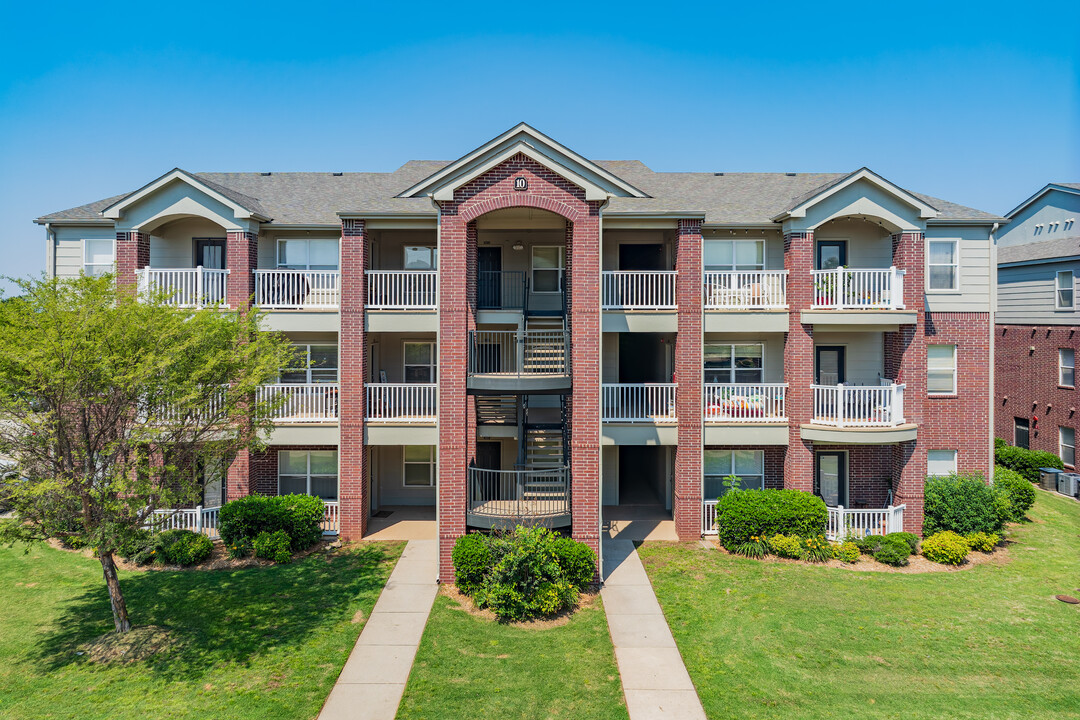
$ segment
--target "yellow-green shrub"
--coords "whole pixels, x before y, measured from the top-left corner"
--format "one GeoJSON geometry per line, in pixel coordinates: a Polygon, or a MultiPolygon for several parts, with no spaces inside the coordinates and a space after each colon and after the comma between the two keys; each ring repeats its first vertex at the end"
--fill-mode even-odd
{"type": "Polygon", "coordinates": [[[982,532],[976,532],[966,535],[965,540],[971,550],[987,553],[992,552],[999,540],[998,534],[990,534],[982,532]]]}
{"type": "Polygon", "coordinates": [[[835,557],[845,563],[854,563],[858,561],[861,553],[859,547],[854,542],[848,541],[834,547],[835,557]]]}
{"type": "Polygon", "coordinates": [[[958,565],[964,562],[970,550],[970,546],[964,537],[950,531],[943,531],[924,539],[922,543],[922,554],[929,560],[943,564],[958,565]]]}
{"type": "Polygon", "coordinates": [[[769,539],[768,544],[772,553],[779,557],[797,559],[802,557],[803,553],[803,546],[801,538],[797,536],[780,534],[778,533],[769,539]]]}

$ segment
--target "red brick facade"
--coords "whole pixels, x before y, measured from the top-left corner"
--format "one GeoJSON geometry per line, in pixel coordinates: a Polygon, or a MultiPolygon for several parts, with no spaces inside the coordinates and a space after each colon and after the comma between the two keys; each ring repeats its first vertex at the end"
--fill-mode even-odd
{"type": "Polygon", "coordinates": [[[785,487],[810,492],[813,486],[814,460],[812,443],[801,438],[801,425],[810,422],[813,410],[814,354],[813,326],[802,322],[800,310],[812,307],[814,291],[812,270],[814,266],[814,237],[812,231],[784,234],[785,268],[788,272],[787,299],[789,310],[789,329],[785,339],[784,364],[784,378],[787,385],[786,405],[789,422],[789,440],[785,462],[785,487]]]}
{"type": "Polygon", "coordinates": [[[1059,454],[1059,427],[1070,427],[1080,436],[1080,395],[1075,388],[1059,386],[1059,348],[1072,348],[1075,358],[1080,357],[1080,328],[1068,325],[1053,326],[1005,325],[995,326],[995,421],[994,434],[1012,444],[1014,440],[1014,419],[1018,417],[1029,419],[1029,447],[1059,454]]]}
{"type": "Polygon", "coordinates": [[[228,231],[226,243],[226,255],[229,271],[226,296],[228,306],[235,309],[249,307],[254,291],[254,271],[258,266],[258,234],[239,231],[228,231]]]}
{"type": "Polygon", "coordinates": [[[367,377],[367,344],[365,334],[366,277],[368,245],[365,221],[345,218],[342,222],[341,251],[341,290],[339,344],[339,481],[341,536],[348,540],[362,538],[367,528],[369,499],[367,485],[368,452],[364,444],[364,383],[367,377]]]}
{"type": "Polygon", "coordinates": [[[691,538],[700,535],[703,462],[702,448],[703,394],[703,245],[700,220],[683,219],[679,221],[676,250],[678,325],[675,349],[676,415],[679,419],[678,444],[676,449],[673,508],[677,531],[680,537],[691,538]]]}
{"type": "Polygon", "coordinates": [[[117,279],[118,286],[135,288],[137,281],[137,275],[138,271],[150,265],[150,235],[135,231],[130,232],[116,232],[115,258],[117,279]]]}

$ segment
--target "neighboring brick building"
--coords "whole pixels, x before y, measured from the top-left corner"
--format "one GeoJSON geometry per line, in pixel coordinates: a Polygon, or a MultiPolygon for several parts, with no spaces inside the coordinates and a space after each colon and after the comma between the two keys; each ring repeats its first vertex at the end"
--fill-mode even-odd
{"type": "Polygon", "coordinates": [[[710,512],[726,475],[737,474],[746,487],[796,487],[825,497],[835,523],[854,510],[865,528],[921,530],[923,480],[929,469],[990,471],[991,228],[1003,218],[904,190],[864,168],[848,174],[656,173],[637,161],[592,162],[522,123],[453,162],[410,161],[392,173],[169,173],[133,193],[42,217],[49,239],[49,271],[60,276],[117,269],[119,282],[170,289],[179,305],[221,301],[234,309],[252,302],[267,311],[266,327],[287,333],[310,359],[309,366],[285,371],[269,391],[290,397],[265,452],[236,458],[227,474],[225,494],[311,492],[330,500],[343,537],[361,538],[373,513],[405,505],[437,507],[442,573],[449,572],[451,542],[470,527],[489,528],[519,519],[547,523],[598,548],[604,517],[620,505],[648,506],[674,520],[680,538],[694,538],[711,529],[710,512]]]}
{"type": "Polygon", "coordinates": [[[995,435],[1011,443],[1060,455],[1069,469],[1075,469],[1075,446],[1080,423],[1080,396],[1076,395],[1075,364],[1080,352],[1080,311],[1076,285],[1080,272],[1080,230],[1075,223],[1080,214],[1080,183],[1050,183],[1008,214],[1009,222],[997,239],[998,292],[995,337],[995,380],[996,410],[995,435]]]}

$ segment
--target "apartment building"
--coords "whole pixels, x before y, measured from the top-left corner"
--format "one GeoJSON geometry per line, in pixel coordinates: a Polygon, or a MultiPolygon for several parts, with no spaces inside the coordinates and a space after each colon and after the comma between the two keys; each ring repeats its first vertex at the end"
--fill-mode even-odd
{"type": "Polygon", "coordinates": [[[872,530],[921,530],[923,481],[928,472],[991,469],[992,230],[1003,218],[901,188],[866,168],[846,173],[656,173],[638,161],[591,161],[523,123],[451,162],[411,161],[390,173],[168,173],[133,192],[37,219],[46,228],[49,271],[59,276],[115,271],[119,283],[167,290],[179,305],[259,306],[267,328],[287,333],[311,361],[301,368],[283,368],[278,383],[264,390],[289,397],[266,452],[235,458],[220,476],[207,473],[207,503],[250,493],[309,492],[328,499],[343,537],[362,538],[372,516],[404,506],[425,506],[438,525],[442,574],[449,574],[451,542],[467,530],[521,521],[546,523],[598,548],[604,518],[628,506],[651,506],[687,540],[712,531],[713,508],[727,476],[737,475],[744,487],[800,489],[820,494],[830,508],[831,531],[855,523],[872,530]]]}
{"type": "Polygon", "coordinates": [[[1080,352],[1080,307],[1077,303],[1077,279],[1080,275],[1080,229],[1075,223],[1080,214],[1080,183],[1049,183],[1005,216],[1011,221],[999,234],[997,255],[998,281],[995,350],[996,435],[1017,446],[1047,451],[1059,455],[1069,469],[1076,469],[1076,439],[1080,422],[1076,381],[1076,360],[1080,352]]]}

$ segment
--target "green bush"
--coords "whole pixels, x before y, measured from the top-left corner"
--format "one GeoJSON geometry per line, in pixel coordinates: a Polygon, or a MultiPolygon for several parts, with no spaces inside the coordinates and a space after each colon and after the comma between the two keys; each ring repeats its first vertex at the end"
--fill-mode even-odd
{"type": "Polygon", "coordinates": [[[289,537],[291,549],[302,550],[319,541],[322,535],[321,526],[326,508],[322,500],[315,496],[301,495],[268,496],[252,495],[224,503],[219,512],[219,534],[227,547],[235,544],[243,538],[253,539],[261,533],[283,531],[289,537]]]}
{"type": "Polygon", "coordinates": [[[533,617],[553,614],[576,603],[579,591],[568,578],[559,561],[555,546],[558,536],[542,526],[530,528],[518,526],[510,539],[508,551],[501,557],[486,575],[481,586],[473,595],[479,607],[491,608],[500,620],[507,621],[525,620],[533,617]]]}
{"type": "Polygon", "coordinates": [[[802,539],[793,535],[775,534],[768,541],[769,546],[772,553],[779,557],[785,558],[798,559],[803,556],[804,550],[802,539]]]}
{"type": "Polygon", "coordinates": [[[813,562],[826,562],[834,558],[834,550],[830,543],[826,540],[824,536],[817,536],[803,539],[804,553],[804,559],[813,562]]]}
{"type": "Polygon", "coordinates": [[[757,559],[763,558],[769,553],[769,546],[765,538],[760,536],[751,536],[751,538],[739,545],[734,552],[745,557],[757,559]]]}
{"type": "Polygon", "coordinates": [[[488,536],[474,532],[460,537],[456,540],[452,552],[452,560],[454,565],[456,585],[463,593],[471,594],[477,590],[481,585],[485,576],[494,564],[488,536]]]}
{"type": "Polygon", "coordinates": [[[969,552],[969,546],[965,538],[952,531],[943,531],[926,538],[922,544],[922,553],[925,558],[934,562],[953,565],[958,565],[964,562],[969,552]]]}
{"type": "Polygon", "coordinates": [[[919,548],[919,537],[913,533],[901,532],[894,532],[887,535],[884,537],[895,537],[904,540],[908,545],[912,555],[918,554],[919,548]]]}
{"type": "Polygon", "coordinates": [[[995,450],[999,448],[1009,446],[1008,442],[1004,439],[999,437],[994,437],[994,446],[995,450]]]}
{"type": "Polygon", "coordinates": [[[740,490],[726,493],[717,504],[717,526],[719,542],[729,550],[734,551],[755,536],[766,538],[779,534],[796,535],[803,537],[813,537],[825,533],[827,521],[827,507],[822,499],[809,493],[788,489],[780,490],[768,489],[764,490],[740,490]]]}
{"type": "Polygon", "coordinates": [[[148,530],[140,528],[125,535],[118,544],[117,554],[125,560],[141,565],[147,564],[153,561],[156,556],[154,552],[158,545],[155,535],[148,530]]]}
{"type": "Polygon", "coordinates": [[[903,538],[894,534],[882,536],[873,555],[874,559],[882,563],[898,567],[907,565],[911,554],[910,544],[903,538]]]}
{"type": "Polygon", "coordinates": [[[994,472],[994,487],[1008,499],[1009,505],[1009,520],[1016,522],[1022,521],[1034,503],[1036,495],[1035,487],[1018,472],[1002,466],[996,466],[994,472]]]}
{"type": "Polygon", "coordinates": [[[987,484],[981,475],[975,474],[963,475],[951,474],[947,476],[927,478],[924,487],[924,535],[928,536],[944,531],[966,534],[974,532],[1000,533],[1010,517],[1011,505],[1009,497],[1004,493],[987,484]]]}
{"type": "Polygon", "coordinates": [[[291,542],[288,534],[283,529],[272,532],[263,531],[254,538],[253,543],[254,554],[258,557],[268,559],[278,563],[287,563],[291,561],[291,542]]]}
{"type": "Polygon", "coordinates": [[[155,537],[157,558],[161,561],[183,566],[193,565],[206,560],[212,552],[213,544],[211,540],[204,535],[189,530],[176,529],[160,532],[155,537]]]}
{"type": "Polygon", "coordinates": [[[860,556],[860,549],[855,542],[846,541],[838,546],[835,550],[835,556],[843,562],[851,564],[857,562],[860,556]]]}
{"type": "Polygon", "coordinates": [[[995,446],[995,464],[1017,472],[1027,480],[1033,483],[1039,483],[1039,468],[1046,467],[1064,469],[1064,464],[1060,457],[1049,452],[1034,450],[1030,450],[1013,446],[995,446]]]}
{"type": "Polygon", "coordinates": [[[557,561],[562,569],[567,580],[573,585],[580,590],[591,584],[596,577],[597,563],[597,557],[591,548],[587,545],[567,537],[558,537],[552,542],[557,561]]]}
{"type": "Polygon", "coordinates": [[[229,545],[224,546],[229,559],[237,559],[247,557],[253,554],[254,550],[252,538],[242,538],[229,545]]]}
{"type": "Polygon", "coordinates": [[[964,538],[970,549],[985,553],[992,552],[1000,539],[998,535],[978,532],[969,534],[964,538]]]}

